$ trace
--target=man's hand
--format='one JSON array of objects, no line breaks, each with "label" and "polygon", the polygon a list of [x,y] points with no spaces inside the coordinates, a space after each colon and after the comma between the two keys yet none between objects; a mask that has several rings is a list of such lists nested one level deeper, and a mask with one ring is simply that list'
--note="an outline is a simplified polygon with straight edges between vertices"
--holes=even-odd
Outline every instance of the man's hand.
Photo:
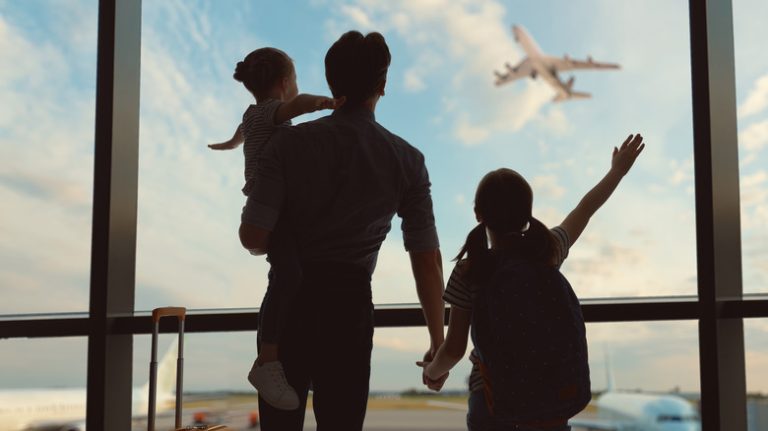
[{"label": "man's hand", "polygon": [[428,371],[431,361],[424,361],[417,361],[416,365],[423,368],[422,377],[423,383],[430,389],[436,391],[440,391],[449,376],[448,372],[436,379],[429,378]]}]

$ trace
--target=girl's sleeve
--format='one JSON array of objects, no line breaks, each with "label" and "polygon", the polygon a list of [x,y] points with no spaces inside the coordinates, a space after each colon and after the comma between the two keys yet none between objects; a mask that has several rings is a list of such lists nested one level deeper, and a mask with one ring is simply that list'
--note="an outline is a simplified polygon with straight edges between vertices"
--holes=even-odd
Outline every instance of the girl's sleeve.
[{"label": "girl's sleeve", "polygon": [[551,232],[555,239],[556,246],[557,262],[557,268],[561,265],[568,256],[569,252],[570,245],[570,241],[567,232],[562,227],[558,226],[551,229]]},{"label": "girl's sleeve", "polygon": [[465,260],[457,262],[457,263],[452,272],[447,284],[443,297],[444,301],[453,306],[467,310],[472,310],[472,295],[465,275],[467,266]]}]

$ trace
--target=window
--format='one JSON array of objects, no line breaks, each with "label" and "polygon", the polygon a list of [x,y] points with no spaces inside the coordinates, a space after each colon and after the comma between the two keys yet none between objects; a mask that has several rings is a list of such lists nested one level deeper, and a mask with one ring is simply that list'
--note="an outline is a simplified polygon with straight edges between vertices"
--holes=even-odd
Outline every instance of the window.
[{"label": "window", "polygon": [[768,428],[768,371],[768,355],[765,351],[764,346],[768,345],[768,319],[761,318],[744,320],[747,388],[747,418],[749,431]]},{"label": "window", "polygon": [[736,72],[736,88],[738,116],[742,244],[743,280],[745,293],[768,293],[768,247],[768,187],[768,161],[765,148],[768,143],[768,61],[764,56],[759,54],[763,49],[761,41],[768,37],[768,31],[756,17],[768,14],[768,6],[764,2],[749,0],[734,0],[733,4]]},{"label": "window", "polygon": [[[610,150],[632,132],[644,132],[650,147],[606,207],[597,215],[564,268],[581,297],[691,295],[696,289],[692,180],[691,107],[687,10],[685,2],[628,5],[610,4],[544,7],[521,3],[507,7],[491,2],[478,7],[462,3],[439,9],[409,2],[349,3],[334,9],[315,2],[254,7],[245,3],[219,8],[198,4],[146,1],[143,9],[141,141],[136,305],[142,310],[178,298],[190,306],[207,307],[257,306],[265,289],[267,265],[262,258],[252,258],[240,248],[236,233],[244,198],[241,193],[243,161],[241,151],[210,151],[205,144],[230,138],[252,97],[231,77],[235,64],[256,47],[275,46],[283,49],[295,60],[300,90],[327,95],[322,59],[327,48],[348,28],[383,31],[393,54],[386,95],[377,107],[377,120],[424,151],[431,174],[435,211],[447,269],[473,224],[472,195],[481,175],[502,165],[516,168],[532,183],[537,197],[535,213],[548,225],[556,225],[610,167]],[[551,103],[556,92],[541,80],[524,79],[496,89],[493,72],[522,59],[525,53],[514,41],[511,25],[524,25],[547,53],[620,63],[622,70],[575,73],[578,89],[594,93],[592,100]],[[374,282],[377,303],[400,303],[417,301],[396,218],[392,232],[383,246]],[[664,34],[644,30],[653,27],[666,27]],[[589,22],[587,29],[573,26],[574,22]],[[482,25],[484,32],[465,31]],[[298,123],[320,114],[297,118]]]},{"label": "window", "polygon": [[[599,392],[609,381],[599,370],[611,364],[617,387],[630,396],[673,396],[696,408],[700,401],[734,399],[733,387],[712,382],[741,382],[742,365],[711,362],[738,352],[739,326],[714,328],[728,319],[745,319],[749,431],[762,428],[765,408],[762,355],[765,309],[763,175],[763,74],[759,0],[734,0],[744,282],[750,300],[728,299],[713,312],[709,300],[722,295],[731,281],[727,250],[708,247],[721,242],[723,229],[702,230],[698,247],[706,263],[714,252],[717,272],[696,274],[695,224],[710,222],[707,208],[694,214],[691,111],[695,108],[697,134],[710,127],[700,109],[691,106],[691,71],[699,100],[702,70],[690,70],[692,52],[699,67],[704,38],[710,41],[716,57],[727,60],[728,46],[722,42],[725,3],[679,2],[652,0],[638,5],[590,3],[555,8],[516,1],[446,2],[432,9],[405,2],[313,0],[264,5],[146,0],[140,3],[118,2],[118,27],[138,36],[138,23],[130,14],[142,9],[141,144],[135,305],[140,310],[173,303],[211,310],[189,316],[185,420],[190,423],[203,406],[230,416],[210,418],[244,427],[252,417],[253,394],[242,376],[255,354],[249,314],[223,308],[258,306],[265,284],[266,263],[241,251],[235,232],[239,219],[242,157],[238,152],[212,153],[204,145],[230,136],[249,97],[230,77],[234,63],[254,46],[281,46],[296,59],[301,90],[325,94],[322,60],[327,47],[347,28],[384,31],[394,56],[386,95],[377,112],[377,119],[424,151],[429,165],[446,269],[473,223],[470,200],[480,175],[499,165],[517,167],[537,190],[536,212],[546,224],[554,225],[597,179],[607,159],[600,145],[634,131],[644,132],[650,147],[596,219],[563,268],[585,304],[594,386]],[[147,330],[145,314],[112,316],[112,310],[131,312],[129,304],[97,304],[91,316],[67,312],[86,309],[90,223],[91,168],[109,171],[107,157],[91,162],[95,58],[96,8],[109,13],[113,0],[69,2],[35,1],[0,6],[0,97],[15,103],[0,106],[0,200],[3,204],[0,280],[4,300],[0,310],[0,354],[11,365],[0,372],[3,387],[84,386],[86,334],[99,350],[114,334],[139,334]],[[369,422],[405,427],[417,421],[410,411],[391,414],[405,400],[413,406],[410,387],[398,398],[390,395],[419,374],[412,361],[420,356],[426,337],[424,328],[389,329],[389,325],[419,325],[416,301],[396,223],[382,251],[373,288],[378,315],[374,355]],[[551,104],[552,90],[537,78],[494,89],[492,71],[523,57],[508,30],[512,23],[524,25],[547,52],[621,63],[621,71],[576,73],[575,89],[592,92],[593,100]],[[143,411],[149,338],[138,335],[135,344],[133,413]],[[121,403],[130,384],[104,391],[105,376],[97,376],[88,393],[114,411],[130,407]],[[704,430],[716,429],[714,408],[731,424],[743,420],[743,411],[724,402],[711,404],[701,413]],[[109,18],[100,25],[99,41],[136,64],[123,32],[111,48]],[[130,236],[102,232],[92,247],[100,248],[106,238],[120,260],[131,249]],[[449,380],[450,404],[465,404],[460,393],[468,368],[466,363]],[[443,429],[443,418],[462,426],[463,411],[444,406],[427,420]],[[134,297],[130,283],[113,283],[106,277],[108,298]],[[117,196],[111,207],[98,192],[95,208],[123,208],[131,199]],[[94,417],[88,427],[111,429],[118,419]],[[694,418],[694,414],[658,412],[650,420]],[[730,83],[722,79],[711,95],[728,97]],[[236,409],[218,403],[221,394],[240,403]],[[113,373],[120,361],[110,356],[106,369]],[[703,301],[693,296],[700,276]],[[585,417],[603,407],[596,398]],[[110,319],[106,334],[99,333],[106,313]],[[696,142],[697,157],[708,154],[701,142]],[[42,146],[54,129],[60,139]],[[44,228],[37,214],[53,215]],[[92,270],[109,274],[100,260]],[[116,108],[132,112],[130,99]],[[120,348],[129,348],[126,337],[118,336]],[[53,174],[60,183],[46,189]],[[716,162],[716,182],[724,174]],[[64,309],[62,316],[43,314]],[[102,366],[97,352],[90,359]]]},{"label": "window", "polygon": [[97,2],[93,0],[79,0],[65,3],[55,1],[5,2],[0,6],[0,108],[0,199],[2,203],[0,255],[0,285],[4,299],[0,305],[0,314],[35,313],[57,311],[84,311],[88,308],[93,162]]},{"label": "window", "polygon": [[66,338],[22,339],[0,340],[0,355],[3,359],[3,365],[0,369],[0,397],[3,401],[0,410],[0,416],[3,420],[3,429],[20,429],[35,423],[57,423],[61,426],[81,424],[85,420],[86,382],[86,340],[80,336]]}]

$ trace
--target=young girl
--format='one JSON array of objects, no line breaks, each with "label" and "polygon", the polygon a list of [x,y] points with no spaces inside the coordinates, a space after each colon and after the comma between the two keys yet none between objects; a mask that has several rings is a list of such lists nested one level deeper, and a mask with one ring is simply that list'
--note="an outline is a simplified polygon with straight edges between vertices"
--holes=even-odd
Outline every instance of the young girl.
[{"label": "young girl", "polygon": [[418,362],[424,369],[423,379],[431,389],[439,390],[447,377],[447,373],[464,355],[470,328],[474,347],[469,359],[473,362],[467,420],[469,430],[545,430],[558,431],[569,430],[568,419],[583,409],[591,399],[584,323],[578,300],[559,268],[592,216],[610,196],[645,146],[639,134],[629,136],[618,149],[614,147],[610,171],[581,201],[559,226],[549,230],[531,214],[533,194],[529,184],[517,172],[503,168],[489,173],[480,181],[475,198],[475,212],[479,225],[471,231],[458,257],[456,266],[448,282],[444,298],[451,306],[449,326],[446,339],[431,362]]},{"label": "young girl", "polygon": [[[233,78],[242,83],[254,97],[257,103],[249,106],[243,115],[242,122],[231,139],[226,142],[208,145],[213,150],[232,150],[244,142],[245,170],[245,184],[242,190],[246,197],[253,190],[258,158],[275,127],[279,125],[291,125],[290,120],[302,114],[324,109],[336,109],[343,101],[320,96],[298,93],[295,69],[292,60],[281,50],[267,47],[253,51],[237,64]],[[288,385],[282,366],[278,359],[278,346],[280,333],[286,321],[286,309],[295,294],[299,284],[301,271],[295,247],[290,235],[281,224],[271,235],[268,256],[271,266],[268,289],[261,306],[259,328],[260,347],[258,356],[247,378],[265,401],[277,408],[292,410],[300,406],[296,391]]]}]

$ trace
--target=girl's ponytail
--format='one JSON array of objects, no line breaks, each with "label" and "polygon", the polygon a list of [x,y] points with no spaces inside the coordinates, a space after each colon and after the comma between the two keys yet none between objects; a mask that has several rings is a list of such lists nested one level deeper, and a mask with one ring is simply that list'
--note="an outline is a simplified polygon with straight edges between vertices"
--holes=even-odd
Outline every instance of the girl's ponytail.
[{"label": "girl's ponytail", "polygon": [[531,216],[529,227],[522,238],[523,246],[521,252],[524,255],[528,256],[532,259],[552,266],[556,265],[555,240],[551,232],[542,222]]},{"label": "girl's ponytail", "polygon": [[466,255],[468,266],[467,276],[472,283],[476,285],[480,285],[486,282],[492,271],[493,262],[491,254],[488,248],[488,240],[486,232],[486,227],[482,222],[470,231],[464,245],[455,260],[460,260]]}]

